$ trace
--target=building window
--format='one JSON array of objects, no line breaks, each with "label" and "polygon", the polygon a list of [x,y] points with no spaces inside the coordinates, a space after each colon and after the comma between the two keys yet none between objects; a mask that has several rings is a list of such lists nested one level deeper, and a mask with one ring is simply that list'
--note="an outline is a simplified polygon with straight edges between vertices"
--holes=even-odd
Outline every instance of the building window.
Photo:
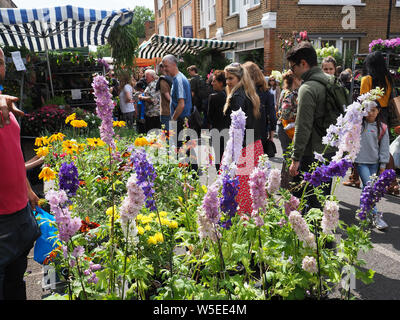
[{"label": "building window", "polygon": [[396,7],[400,7],[400,0],[396,0],[396,5],[395,3]]},{"label": "building window", "polygon": [[238,13],[239,9],[238,11],[238,0],[229,0],[229,15],[232,15]]},{"label": "building window", "polygon": [[165,0],[157,0],[158,10],[160,10],[163,6],[163,1]]},{"label": "building window", "polygon": [[168,30],[169,34],[167,35],[174,37],[176,36],[176,15],[174,14],[168,18]]},{"label": "building window", "polygon": [[201,28],[204,28],[211,24],[215,22],[216,12],[215,0],[201,0],[200,3],[200,24]]},{"label": "building window", "polygon": [[192,26],[192,10],[191,3],[188,4],[190,5],[187,5],[181,9],[181,13],[182,29],[182,35],[183,33],[183,27],[188,26]]},{"label": "building window", "polygon": [[165,28],[164,23],[160,23],[158,26],[158,34],[161,35],[165,35]]},{"label": "building window", "polygon": [[363,3],[362,4],[362,0],[299,0],[298,3],[298,5],[333,5],[342,6],[349,5],[360,6],[364,6],[367,4]]},{"label": "building window", "polygon": [[256,6],[260,4],[260,0],[250,0],[251,7],[252,6]]}]

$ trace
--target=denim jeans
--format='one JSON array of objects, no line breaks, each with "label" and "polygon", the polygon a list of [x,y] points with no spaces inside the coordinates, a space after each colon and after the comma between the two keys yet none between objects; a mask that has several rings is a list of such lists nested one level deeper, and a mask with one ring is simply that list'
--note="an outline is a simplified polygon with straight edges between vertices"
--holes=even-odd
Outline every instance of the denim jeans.
[{"label": "denim jeans", "polygon": [[164,115],[160,115],[160,119],[161,125],[165,125],[165,130],[169,131],[169,126],[170,116],[168,115],[169,116]]},{"label": "denim jeans", "polygon": [[[373,164],[362,164],[358,163],[356,164],[359,175],[362,182],[363,188],[365,187],[373,174],[377,174],[379,167],[379,163]],[[375,206],[372,211],[372,215],[377,213],[377,209]]]}]

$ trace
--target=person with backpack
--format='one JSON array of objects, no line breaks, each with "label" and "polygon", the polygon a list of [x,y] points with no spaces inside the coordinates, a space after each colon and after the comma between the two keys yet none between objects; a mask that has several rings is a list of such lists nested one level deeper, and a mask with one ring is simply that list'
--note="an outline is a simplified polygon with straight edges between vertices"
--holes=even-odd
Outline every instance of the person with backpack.
[{"label": "person with backpack", "polygon": [[[324,73],[318,65],[317,54],[311,43],[307,41],[302,41],[295,46],[288,52],[287,57],[290,69],[297,77],[302,79],[303,83],[298,90],[298,100],[297,113],[295,123],[295,131],[293,139],[293,145],[292,162],[289,168],[289,173],[293,178],[294,182],[299,183],[303,180],[298,171],[306,172],[310,172],[310,167],[315,161],[315,152],[320,154],[326,149],[322,142],[322,138],[326,135],[326,130],[330,125],[335,123],[338,116],[343,113],[347,100],[343,87],[338,86],[333,77]],[[315,195],[309,197],[309,208],[321,208],[321,205]],[[335,152],[332,147],[328,147],[324,155],[327,160],[331,159]],[[330,194],[332,180],[322,188],[325,195]],[[295,196],[301,197],[302,190],[293,192]]]},{"label": "person with backpack", "polygon": [[170,110],[170,104],[171,96],[170,96],[172,84],[172,78],[165,73],[164,67],[162,63],[160,63],[159,68],[161,75],[160,75],[156,85],[156,90],[160,92],[160,121],[165,130],[169,132]]},{"label": "person with backpack", "polygon": [[188,66],[187,70],[190,76],[190,80],[189,80],[191,88],[192,96],[192,104],[196,107],[199,112],[203,114],[203,122],[202,127],[206,127],[207,123],[207,119],[208,99],[210,93],[209,88],[207,84],[205,79],[198,74],[197,66],[193,65],[189,67]]},{"label": "person with backpack", "polygon": [[[378,106],[371,108],[367,115],[363,119],[360,146],[360,150],[355,160],[355,164],[364,188],[369,181],[371,176],[374,174],[382,173],[385,169],[390,160],[388,127],[383,121],[380,112],[381,108]],[[387,223],[383,220],[376,207],[374,207],[372,211],[372,224],[379,230],[383,230],[388,227]]]}]

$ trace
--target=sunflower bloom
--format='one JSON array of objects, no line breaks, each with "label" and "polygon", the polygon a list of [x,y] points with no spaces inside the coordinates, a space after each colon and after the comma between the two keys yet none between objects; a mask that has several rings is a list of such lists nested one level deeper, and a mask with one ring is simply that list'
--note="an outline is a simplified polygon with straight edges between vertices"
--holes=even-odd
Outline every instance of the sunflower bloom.
[{"label": "sunflower bloom", "polygon": [[71,155],[75,152],[78,152],[79,148],[78,144],[74,141],[68,140],[65,141],[64,140],[62,144],[63,152],[68,154]]},{"label": "sunflower bloom", "polygon": [[99,138],[87,138],[88,145],[92,147],[104,146],[106,143]]},{"label": "sunflower bloom", "polygon": [[67,124],[71,121],[76,119],[76,113],[74,113],[70,115],[66,118],[65,123]]},{"label": "sunflower bloom", "polygon": [[37,156],[40,157],[44,157],[48,155],[49,153],[49,148],[47,147],[41,147],[37,149],[34,149],[36,153]]},{"label": "sunflower bloom", "polygon": [[59,133],[54,134],[49,137],[49,142],[51,143],[55,141],[63,141],[65,136],[63,133],[59,132]]},{"label": "sunflower bloom", "polygon": [[44,167],[40,173],[39,175],[39,179],[44,179],[42,180],[47,181],[54,180],[56,177],[56,172],[55,172],[49,167]]},{"label": "sunflower bloom", "polygon": [[37,146],[41,147],[49,144],[49,140],[47,136],[43,136],[41,137],[37,137],[35,140],[35,146]]},{"label": "sunflower bloom", "polygon": [[124,127],[126,126],[126,122],[124,121],[113,121],[113,127]]}]

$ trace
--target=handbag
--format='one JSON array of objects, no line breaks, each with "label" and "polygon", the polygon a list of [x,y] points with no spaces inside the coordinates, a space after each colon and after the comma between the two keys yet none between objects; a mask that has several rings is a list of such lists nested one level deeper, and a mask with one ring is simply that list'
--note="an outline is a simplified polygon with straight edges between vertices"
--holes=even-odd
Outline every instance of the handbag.
[{"label": "handbag", "polygon": [[269,158],[270,158],[274,157],[277,152],[277,150],[275,144],[272,140],[267,139],[265,140],[264,140],[262,144],[263,144],[264,154],[267,154]]},{"label": "handbag", "polygon": [[192,111],[188,119],[189,125],[189,127],[197,132],[198,132],[201,130],[202,124],[202,119],[201,115],[196,106],[193,106]]}]

